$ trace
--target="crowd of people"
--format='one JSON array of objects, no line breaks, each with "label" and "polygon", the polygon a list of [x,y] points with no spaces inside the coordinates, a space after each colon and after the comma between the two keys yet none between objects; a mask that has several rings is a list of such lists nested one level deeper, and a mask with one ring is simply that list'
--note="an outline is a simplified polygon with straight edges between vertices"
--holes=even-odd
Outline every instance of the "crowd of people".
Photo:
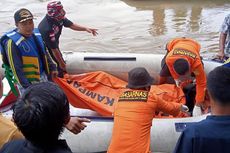
[{"label": "crowd of people", "polygon": [[[34,85],[39,84],[43,82],[48,83],[42,85],[43,87],[48,86],[53,77],[60,76],[60,65],[55,58],[50,55],[56,54],[59,50],[52,52],[53,47],[50,48],[50,53],[47,49],[51,41],[58,48],[59,37],[61,33],[62,25],[70,27],[74,30],[81,31],[86,31],[95,35],[97,34],[96,29],[94,29],[74,24],[69,20],[65,18],[65,12],[60,2],[55,1],[48,4],[47,9],[47,19],[51,20],[52,24],[48,30],[46,34],[42,35],[39,29],[34,27],[33,14],[27,9],[23,8],[18,10],[14,13],[14,17],[16,28],[13,30],[8,32],[2,36],[0,42],[2,58],[4,65],[9,66],[17,83],[18,88],[21,96],[27,91],[31,89],[29,88]],[[27,138],[21,129],[17,126],[21,132],[21,134],[14,124],[9,120],[0,115],[1,119],[1,128],[5,128],[0,132],[5,134],[4,138],[1,138],[0,143],[1,141],[0,147],[1,146],[8,141],[14,139],[23,138],[22,134]],[[62,126],[64,126],[73,133],[76,134],[80,133],[86,126],[85,122],[90,122],[90,120],[86,118],[72,117],[68,116],[69,118],[64,122]],[[49,34],[50,33],[50,41],[46,40],[45,36]],[[34,126],[29,124],[33,124],[31,119],[31,121],[26,128],[31,128],[28,126]],[[48,89],[49,94],[54,92]],[[42,20],[41,25],[48,24],[48,22],[44,24]],[[51,38],[51,34],[55,34],[54,37]],[[21,97],[19,97],[17,104],[19,102]],[[56,137],[60,135],[56,132]],[[46,28],[49,25],[45,25]],[[61,133],[61,130],[57,131]],[[39,133],[42,131],[36,131]],[[49,99],[44,99],[45,101]],[[65,24],[63,23],[68,22]]]},{"label": "crowd of people", "polygon": [[[153,119],[156,113],[160,111],[169,114],[176,115],[189,112],[194,116],[201,115],[205,112],[212,112],[205,120],[193,124],[184,130],[179,139],[175,148],[174,153],[212,153],[217,152],[226,153],[230,151],[228,147],[230,144],[229,130],[230,112],[230,95],[228,92],[228,86],[230,86],[230,63],[227,59],[225,64],[214,69],[206,76],[200,52],[200,44],[196,41],[190,38],[186,38],[182,37],[173,39],[166,44],[166,54],[161,63],[162,68],[160,74],[160,79],[159,84],[174,84],[185,92],[186,100],[186,104],[167,102],[159,96],[160,94],[153,85],[154,80],[144,67],[138,67],[129,71],[128,76],[128,83],[126,89],[120,96],[114,106],[114,124],[111,141],[107,153],[150,153],[150,133]],[[67,73],[66,68],[66,64],[59,47],[59,40],[63,26],[76,31],[85,31],[95,36],[98,34],[97,29],[84,26],[74,23],[66,17],[66,13],[60,1],[53,1],[48,3],[47,8],[47,13],[36,29],[33,20],[33,14],[27,9],[23,8],[18,10],[14,13],[14,17],[16,28],[4,34],[0,40],[0,47],[2,56],[3,64],[9,67],[17,83],[20,95],[13,107],[13,113],[12,120],[6,119],[0,113],[0,153],[19,152],[27,153],[34,152],[66,153],[70,153],[71,150],[65,140],[60,140],[59,137],[62,132],[66,128],[76,135],[86,128],[85,122],[91,122],[86,118],[72,117],[70,116],[68,99],[62,89],[52,82],[53,78],[58,77],[62,77]],[[230,32],[230,16],[227,16],[221,28],[220,37],[220,51],[215,57],[221,60],[226,59],[230,52],[230,40],[228,39]],[[194,92],[194,98],[186,93]],[[207,103],[205,99],[208,96],[211,102]],[[1,94],[3,87],[1,82]]]}]

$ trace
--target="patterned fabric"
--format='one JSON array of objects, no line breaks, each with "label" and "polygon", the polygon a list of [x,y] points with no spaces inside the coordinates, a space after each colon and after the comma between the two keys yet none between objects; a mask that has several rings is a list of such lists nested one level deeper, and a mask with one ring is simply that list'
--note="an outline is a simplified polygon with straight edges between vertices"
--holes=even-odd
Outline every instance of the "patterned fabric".
[{"label": "patterned fabric", "polygon": [[65,14],[65,11],[63,10],[63,6],[60,1],[54,1],[49,3],[48,2],[47,8],[47,12],[48,16],[53,17],[51,18],[59,19],[57,20],[64,18]]},{"label": "patterned fabric", "polygon": [[229,38],[230,34],[230,14],[226,16],[223,23],[222,24],[221,29],[220,27],[220,32],[227,34],[227,37],[225,45],[225,50],[224,51],[227,56],[230,56],[230,36]]}]

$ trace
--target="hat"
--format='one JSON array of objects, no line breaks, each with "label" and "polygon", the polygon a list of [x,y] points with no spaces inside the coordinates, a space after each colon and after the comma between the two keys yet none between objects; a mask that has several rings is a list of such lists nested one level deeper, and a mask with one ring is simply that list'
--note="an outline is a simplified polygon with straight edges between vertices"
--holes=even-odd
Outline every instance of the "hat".
[{"label": "hat", "polygon": [[47,4],[47,15],[51,17],[57,17],[61,15],[60,10],[63,9],[63,6],[60,1],[53,1]]},{"label": "hat", "polygon": [[152,85],[154,80],[149,74],[145,68],[141,67],[136,67],[138,68],[135,68],[130,71],[129,70],[128,77],[128,83],[127,87],[130,88],[140,88],[147,87]]},{"label": "hat", "polygon": [[23,8],[21,9],[17,11],[16,11],[14,15],[15,23],[22,22],[26,21],[27,20],[33,19],[33,15],[32,14],[28,9]]}]

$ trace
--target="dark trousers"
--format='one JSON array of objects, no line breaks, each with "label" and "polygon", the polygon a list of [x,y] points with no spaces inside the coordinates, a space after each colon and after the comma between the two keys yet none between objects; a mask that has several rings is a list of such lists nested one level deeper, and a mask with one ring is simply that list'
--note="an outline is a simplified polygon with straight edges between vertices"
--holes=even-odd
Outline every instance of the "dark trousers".
[{"label": "dark trousers", "polygon": [[196,88],[196,85],[194,84],[191,84],[187,85],[187,86],[183,88],[183,91],[185,95],[186,101],[186,106],[188,106],[189,110],[192,112],[193,109],[195,104]]}]

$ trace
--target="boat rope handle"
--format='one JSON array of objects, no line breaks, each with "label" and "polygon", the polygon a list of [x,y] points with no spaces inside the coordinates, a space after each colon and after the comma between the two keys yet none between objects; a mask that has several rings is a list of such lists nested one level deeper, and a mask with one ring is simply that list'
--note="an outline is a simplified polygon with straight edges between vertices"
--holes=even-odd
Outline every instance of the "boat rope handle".
[{"label": "boat rope handle", "polygon": [[3,64],[3,68],[5,68],[5,76],[9,84],[11,90],[15,96],[18,96],[19,94],[15,86],[15,85],[17,82],[17,81],[13,76],[13,74],[9,66],[5,64]]}]

